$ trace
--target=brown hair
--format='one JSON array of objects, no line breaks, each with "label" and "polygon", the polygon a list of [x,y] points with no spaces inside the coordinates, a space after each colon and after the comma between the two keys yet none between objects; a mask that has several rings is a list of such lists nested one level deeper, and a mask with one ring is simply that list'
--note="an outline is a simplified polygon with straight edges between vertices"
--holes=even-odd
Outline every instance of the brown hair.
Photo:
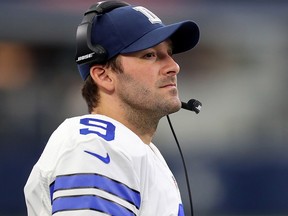
[{"label": "brown hair", "polygon": [[[100,99],[100,97],[97,84],[94,81],[90,75],[89,75],[85,81],[83,86],[82,89],[82,95],[86,102],[88,107],[88,111],[90,114],[93,110],[93,108],[97,107]],[[117,57],[119,56],[115,56],[106,62],[105,67],[109,68],[110,67],[114,72],[119,73],[123,73],[123,69],[121,64]],[[91,65],[91,66],[92,67],[94,64]]]}]

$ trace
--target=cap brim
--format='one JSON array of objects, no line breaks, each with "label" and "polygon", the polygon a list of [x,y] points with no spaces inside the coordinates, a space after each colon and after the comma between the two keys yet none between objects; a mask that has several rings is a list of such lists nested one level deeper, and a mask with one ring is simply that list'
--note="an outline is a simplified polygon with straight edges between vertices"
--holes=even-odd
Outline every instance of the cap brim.
[{"label": "cap brim", "polygon": [[153,30],[143,36],[121,51],[121,54],[134,52],[150,48],[164,41],[169,38],[172,42],[173,46],[173,53],[175,54],[187,51],[191,49],[198,43],[199,39],[199,28],[194,22],[190,21],[181,22],[161,27]]}]

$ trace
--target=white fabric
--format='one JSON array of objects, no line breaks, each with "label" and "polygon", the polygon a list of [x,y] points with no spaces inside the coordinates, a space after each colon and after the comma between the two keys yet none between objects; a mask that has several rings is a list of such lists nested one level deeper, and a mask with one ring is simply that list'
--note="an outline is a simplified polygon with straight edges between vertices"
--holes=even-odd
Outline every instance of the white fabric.
[{"label": "white fabric", "polygon": [[179,205],[182,206],[181,199],[177,183],[160,152],[154,144],[144,144],[140,138],[122,124],[110,118],[100,115],[85,115],[65,120],[55,131],[50,138],[40,158],[33,168],[24,189],[28,212],[28,216],[62,216],[67,215],[72,216],[114,215],[109,211],[115,211],[120,216],[124,215],[151,216],[172,216],[185,215],[179,209]]}]

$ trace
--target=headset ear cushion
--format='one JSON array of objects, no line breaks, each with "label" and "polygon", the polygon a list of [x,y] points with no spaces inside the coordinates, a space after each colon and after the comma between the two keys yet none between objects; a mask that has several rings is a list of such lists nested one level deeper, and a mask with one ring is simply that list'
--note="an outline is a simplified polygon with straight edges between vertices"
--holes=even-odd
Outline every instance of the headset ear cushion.
[{"label": "headset ear cushion", "polygon": [[108,56],[107,52],[104,47],[98,44],[92,46],[91,39],[91,30],[93,21],[99,14],[103,14],[108,12],[119,7],[128,6],[131,4],[121,1],[114,0],[110,1],[104,1],[91,6],[85,13],[83,19],[81,23],[78,27],[76,37],[77,42],[76,57],[75,59],[77,64],[106,63]]},{"label": "headset ear cushion", "polygon": [[[91,40],[91,30],[92,24],[90,21],[94,18],[93,14],[88,14],[84,17],[87,21],[83,23],[83,22],[78,26],[77,31],[77,44],[76,55],[76,59],[75,59],[77,64],[84,64],[88,63],[91,64],[92,62],[99,63],[104,63],[107,59],[107,53],[106,51],[100,44],[92,45]],[[90,19],[86,18],[90,16]]]}]

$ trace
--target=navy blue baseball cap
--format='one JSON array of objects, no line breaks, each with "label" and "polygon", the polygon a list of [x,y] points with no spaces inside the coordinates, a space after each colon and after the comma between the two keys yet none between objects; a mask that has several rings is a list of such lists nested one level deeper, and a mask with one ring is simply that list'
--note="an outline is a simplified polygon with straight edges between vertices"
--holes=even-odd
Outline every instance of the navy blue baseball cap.
[{"label": "navy blue baseball cap", "polygon": [[[196,23],[192,21],[185,21],[167,25],[163,24],[161,20],[153,13],[147,9],[141,6],[124,6],[98,16],[94,19],[91,31],[91,43],[100,45],[107,51],[107,60],[119,54],[126,54],[150,48],[164,41],[169,38],[172,42],[173,50],[173,54],[175,54],[187,51],[193,48],[199,42],[199,29]],[[78,64],[78,68],[83,81],[90,75],[90,64]]]}]

